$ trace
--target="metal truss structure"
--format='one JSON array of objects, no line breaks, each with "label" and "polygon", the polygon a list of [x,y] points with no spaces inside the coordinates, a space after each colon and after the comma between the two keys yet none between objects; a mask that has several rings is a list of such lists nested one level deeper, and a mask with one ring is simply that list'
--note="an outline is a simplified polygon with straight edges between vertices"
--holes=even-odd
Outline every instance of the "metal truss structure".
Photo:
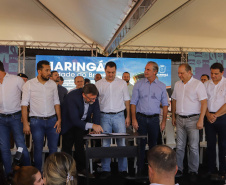
[{"label": "metal truss structure", "polygon": [[[25,71],[25,60],[26,48],[35,49],[40,49],[59,50],[78,51],[91,51],[91,55],[92,57],[96,57],[99,51],[97,44],[80,43],[76,43],[58,42],[51,42],[31,41],[22,41],[4,40],[0,40],[0,45],[7,46],[17,46],[19,51],[18,52],[18,70],[19,74],[20,72],[24,73]],[[20,59],[23,58],[23,60]]]},{"label": "metal truss structure", "polygon": [[114,51],[126,35],[139,21],[151,7],[157,0],[134,0],[134,5],[131,9],[131,10],[126,17],[125,20],[123,20],[121,24],[110,41],[109,42],[104,51],[104,55],[108,56],[109,55]]},{"label": "metal truss structure", "polygon": [[141,46],[129,45],[125,45],[121,47],[119,46],[116,52],[121,52],[138,53],[153,53],[170,54],[181,54],[182,52],[186,53],[191,52],[205,52],[222,53],[226,53],[226,48],[205,48],[187,47],[174,47],[156,46]]},{"label": "metal truss structure", "polygon": [[209,52],[216,53],[226,53],[226,48],[204,48],[186,47],[170,47],[152,46],[142,46],[128,45],[124,45],[121,49],[119,45],[118,49],[113,53],[116,53],[117,57],[122,57],[123,55],[123,53],[149,53],[168,54],[181,54],[181,63],[187,63],[188,57],[188,53],[191,52],[206,52],[211,53]]}]

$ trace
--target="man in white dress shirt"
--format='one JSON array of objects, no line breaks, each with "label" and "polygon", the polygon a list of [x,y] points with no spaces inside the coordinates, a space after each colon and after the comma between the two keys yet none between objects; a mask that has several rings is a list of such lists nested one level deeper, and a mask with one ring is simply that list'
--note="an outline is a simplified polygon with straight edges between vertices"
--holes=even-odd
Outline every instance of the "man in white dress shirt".
[{"label": "man in white dress shirt", "polygon": [[178,75],[181,80],[175,83],[174,91],[172,95],[173,100],[172,103],[172,121],[173,125],[176,125],[177,131],[177,147],[176,151],[178,168],[177,177],[182,176],[183,170],[183,161],[184,157],[187,138],[188,136],[189,148],[190,154],[188,160],[188,171],[192,179],[196,179],[198,171],[199,163],[199,129],[202,129],[203,127],[204,116],[207,108],[207,97],[205,88],[202,82],[192,77],[192,73],[190,65],[186,64],[181,64],[178,69]]},{"label": "man in white dress shirt", "polygon": [[23,150],[23,165],[28,166],[30,165],[30,159],[28,151],[26,146],[24,137],[23,132],[23,125],[21,122],[21,108],[20,103],[22,87],[24,83],[23,79],[18,76],[12,75],[5,72],[4,67],[2,62],[0,60],[0,147],[2,158],[3,163],[5,170],[6,176],[10,173],[12,169],[11,161],[10,142],[10,132],[12,132],[14,139],[17,148],[22,146]]},{"label": "man in white dress shirt", "polygon": [[[113,62],[108,62],[105,67],[106,78],[100,80],[95,84],[99,92],[99,100],[101,115],[101,125],[104,131],[105,132],[112,133],[113,130],[116,133],[126,133],[126,126],[129,126],[130,122],[130,99],[126,82],[123,80],[116,77],[116,64]],[[111,158],[103,158],[102,161],[102,170],[103,172],[101,176],[102,179],[107,178],[111,175],[110,172],[110,164]],[[127,167],[127,158],[118,158],[118,170],[122,176],[126,175]],[[103,147],[110,147],[110,139],[103,139]],[[125,146],[125,139],[117,139],[117,146]],[[125,107],[127,111],[127,116],[125,120],[124,111]]]},{"label": "man in white dress shirt", "polygon": [[151,185],[175,185],[175,175],[178,169],[176,159],[176,154],[174,150],[169,147],[165,145],[156,145],[149,150],[147,155],[148,161],[148,174]]},{"label": "man in white dress shirt", "polygon": [[[61,130],[61,119],[60,104],[58,94],[57,86],[55,82],[49,79],[51,74],[50,66],[48,61],[43,60],[38,62],[37,66],[38,76],[28,81],[23,87],[23,92],[21,105],[22,107],[22,115],[24,128],[23,130],[26,135],[32,133],[32,138],[34,142],[34,157],[35,167],[41,171],[42,163],[42,154],[44,138],[45,134],[47,136],[49,152],[50,154],[56,152],[57,152],[57,146],[58,142],[59,134]],[[27,108],[30,104],[30,111],[29,115],[30,119],[30,126],[28,120],[28,113]]]},{"label": "man in white dress shirt", "polygon": [[211,74],[211,80],[204,83],[207,92],[208,100],[208,108],[206,112],[205,127],[207,142],[208,167],[209,173],[214,174],[216,173],[216,135],[218,135],[219,158],[219,174],[225,176],[226,168],[225,158],[226,154],[226,112],[224,111],[226,103],[226,79],[223,77],[224,71],[223,65],[219,63],[215,63],[210,66]]}]

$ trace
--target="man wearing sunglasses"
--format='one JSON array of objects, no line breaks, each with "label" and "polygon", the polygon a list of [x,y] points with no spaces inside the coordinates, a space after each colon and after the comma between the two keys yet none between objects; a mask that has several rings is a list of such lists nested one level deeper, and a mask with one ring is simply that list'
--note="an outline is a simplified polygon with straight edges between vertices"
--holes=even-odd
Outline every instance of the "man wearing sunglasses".
[{"label": "man wearing sunglasses", "polygon": [[[99,103],[96,99],[98,94],[98,90],[94,84],[88,84],[81,88],[75,91],[71,91],[66,97],[62,106],[62,133],[63,137],[62,144],[62,150],[68,154],[72,155],[72,148],[74,144],[76,152],[74,156],[76,161],[76,166],[78,171],[78,175],[82,176],[86,176],[85,166],[85,162],[84,143],[83,138],[84,134],[86,134],[88,129],[93,129],[94,132],[99,133],[103,132],[103,128],[99,125],[100,123],[100,112]],[[93,177],[90,173],[89,177]]]}]

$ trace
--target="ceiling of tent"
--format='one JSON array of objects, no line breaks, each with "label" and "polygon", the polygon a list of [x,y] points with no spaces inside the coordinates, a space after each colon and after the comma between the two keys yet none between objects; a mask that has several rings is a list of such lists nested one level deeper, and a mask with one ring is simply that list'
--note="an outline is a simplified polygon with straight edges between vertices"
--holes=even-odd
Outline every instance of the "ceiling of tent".
[{"label": "ceiling of tent", "polygon": [[13,40],[36,41],[60,42],[77,42],[75,43],[84,42],[78,37],[73,35],[62,26],[37,4],[37,2],[32,0],[1,0],[0,13],[0,40]]},{"label": "ceiling of tent", "polygon": [[[103,51],[108,44],[135,4],[138,0],[44,0],[1,0],[0,13],[0,46],[3,40],[34,42],[46,42],[71,43],[84,44],[89,43],[88,48],[92,44],[94,44]],[[225,48],[226,53],[226,26],[224,22],[226,19],[226,1],[222,0],[152,0],[154,3],[146,13],[133,28],[132,27],[121,42],[118,48],[122,50],[144,52],[150,47],[167,47],[190,48]]]},{"label": "ceiling of tent", "polygon": [[[158,0],[153,6],[131,31],[129,32],[121,43],[120,49],[135,50],[139,50],[139,51],[151,49],[150,47],[154,47],[158,46],[163,47],[180,47],[185,48],[184,50],[194,50],[201,48],[211,48],[206,51],[214,51],[214,48],[222,48],[226,49],[226,24],[224,23],[226,19],[226,13],[225,9],[226,5],[226,1],[218,0],[202,0],[180,1],[172,1]],[[186,3],[188,3],[162,20],[162,18],[173,10],[171,5],[171,3],[175,4]],[[144,47],[138,47],[140,46],[146,46]]]},{"label": "ceiling of tent", "polygon": [[132,4],[132,0],[71,0],[63,1],[63,8],[62,5],[62,0],[40,0],[40,2],[46,6],[52,12],[58,17],[68,26],[74,31],[83,37],[83,38],[87,38],[92,41],[98,44],[100,47],[104,48],[108,43],[123,20],[126,16],[128,11],[129,11]]},{"label": "ceiling of tent", "polygon": [[1,0],[0,13],[0,40],[10,40],[19,41],[17,40],[30,41],[55,42],[89,43],[94,43],[103,49],[108,43],[135,2],[131,0],[63,0],[19,0],[21,1],[13,0]]}]

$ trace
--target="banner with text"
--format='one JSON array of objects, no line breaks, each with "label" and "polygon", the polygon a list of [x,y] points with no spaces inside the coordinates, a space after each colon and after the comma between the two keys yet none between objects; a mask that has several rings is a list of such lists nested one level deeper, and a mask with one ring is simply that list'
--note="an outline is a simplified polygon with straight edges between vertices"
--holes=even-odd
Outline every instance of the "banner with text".
[{"label": "banner with text", "polygon": [[[136,58],[127,58],[105,57],[91,57],[69,56],[60,56],[40,55],[36,55],[36,63],[41,60],[45,60],[49,61],[51,66],[51,70],[58,71],[59,75],[64,78],[64,82],[63,86],[67,88],[67,89],[71,89],[75,87],[74,82],[74,78],[77,76],[82,76],[91,80],[91,83],[94,83],[94,76],[98,73],[105,77],[105,71],[104,69],[107,62],[111,61],[115,62],[117,66],[117,70],[116,75],[117,77],[122,78],[122,74],[126,71],[130,73],[130,83],[134,84],[135,82],[144,77],[144,68],[148,61],[152,61],[156,62],[159,66],[159,70],[158,75],[159,80],[166,84],[166,86],[171,86],[171,59],[158,59]],[[37,76],[37,70],[36,73]]]}]

